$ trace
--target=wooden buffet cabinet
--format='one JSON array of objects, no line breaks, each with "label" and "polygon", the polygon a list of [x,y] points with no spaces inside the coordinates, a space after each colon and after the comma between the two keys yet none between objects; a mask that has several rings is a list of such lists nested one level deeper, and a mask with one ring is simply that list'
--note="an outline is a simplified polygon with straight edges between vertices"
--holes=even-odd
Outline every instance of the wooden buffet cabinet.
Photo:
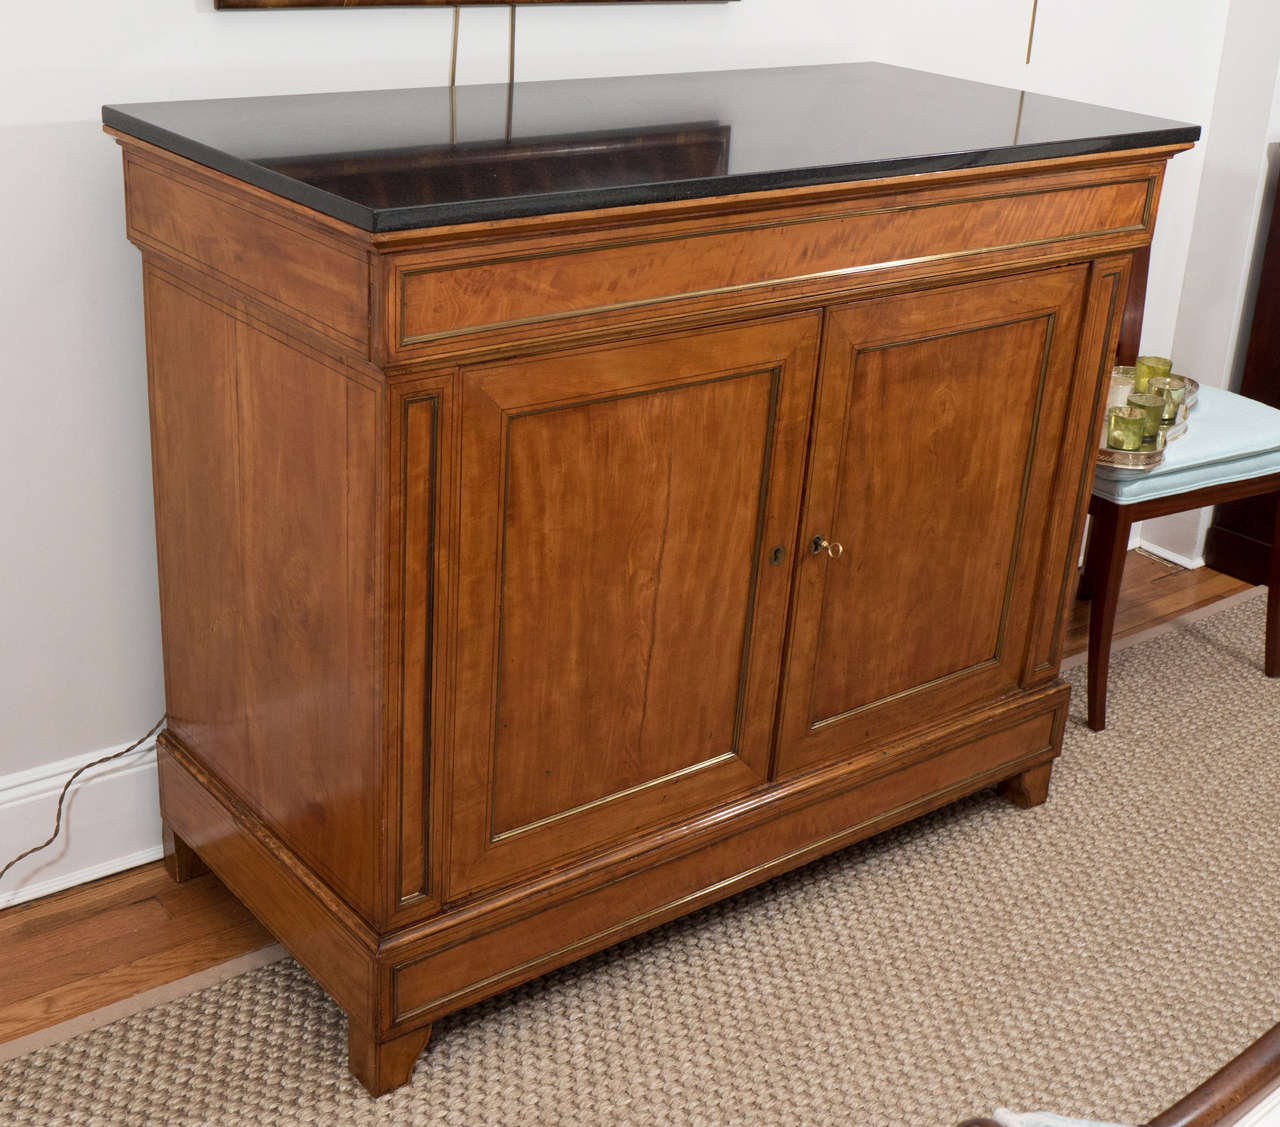
[{"label": "wooden buffet cabinet", "polygon": [[351,1069],[375,1095],[406,1081],[435,1018],[976,790],[996,784],[1020,806],[1044,801],[1067,714],[1059,657],[1089,485],[1103,377],[1116,347],[1132,262],[1150,243],[1165,163],[1196,131],[1161,122],[1086,151],[990,150],[971,167],[827,172],[827,181],[738,190],[721,150],[696,191],[676,185],[668,197],[566,209],[526,202],[501,216],[379,230],[389,212],[371,204],[366,227],[288,197],[276,182],[148,128],[147,106],[103,111],[123,149],[129,236],[143,256],[168,722],[160,741],[161,798],[170,868],[178,878],[207,862],[349,1014]]}]

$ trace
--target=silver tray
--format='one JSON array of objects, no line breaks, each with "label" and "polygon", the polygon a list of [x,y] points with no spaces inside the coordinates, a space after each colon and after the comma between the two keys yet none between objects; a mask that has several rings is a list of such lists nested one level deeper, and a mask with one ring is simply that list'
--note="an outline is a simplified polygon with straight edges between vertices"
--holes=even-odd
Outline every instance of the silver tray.
[{"label": "silver tray", "polygon": [[1097,452],[1097,465],[1130,470],[1150,470],[1161,464],[1164,459],[1164,450],[1121,451],[1103,447]]},{"label": "silver tray", "polygon": [[1184,398],[1183,405],[1188,411],[1193,408],[1198,400],[1198,395],[1200,387],[1199,382],[1189,377],[1183,376],[1186,383],[1186,393]]}]

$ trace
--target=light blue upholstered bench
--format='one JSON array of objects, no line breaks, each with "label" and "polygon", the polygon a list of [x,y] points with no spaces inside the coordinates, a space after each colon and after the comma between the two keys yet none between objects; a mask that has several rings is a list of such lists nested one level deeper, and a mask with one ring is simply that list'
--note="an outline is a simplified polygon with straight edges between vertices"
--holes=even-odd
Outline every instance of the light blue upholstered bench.
[{"label": "light blue upholstered bench", "polygon": [[[1280,411],[1228,391],[1202,386],[1185,436],[1166,446],[1164,463],[1148,473],[1100,466],[1096,468],[1089,511],[1093,519],[1079,597],[1091,599],[1087,686],[1089,727],[1098,732],[1105,727],[1107,674],[1121,578],[1131,525],[1138,521],[1263,494],[1280,494]],[[1280,677],[1280,522],[1278,518],[1270,564],[1266,635],[1265,674]]]}]

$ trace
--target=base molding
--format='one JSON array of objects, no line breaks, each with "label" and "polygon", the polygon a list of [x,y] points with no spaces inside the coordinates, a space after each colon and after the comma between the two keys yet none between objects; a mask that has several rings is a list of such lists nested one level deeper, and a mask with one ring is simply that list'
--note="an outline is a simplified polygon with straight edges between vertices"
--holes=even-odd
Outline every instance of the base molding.
[{"label": "base molding", "polygon": [[1057,681],[1001,702],[944,738],[903,757],[903,766],[868,777],[798,779],[788,800],[769,804],[747,816],[725,812],[714,835],[690,835],[683,850],[654,851],[643,866],[602,858],[580,877],[536,892],[520,887],[505,889],[420,922],[377,930],[335,898],[251,812],[239,804],[167,731],[160,739],[160,793],[166,829],[174,835],[175,848],[191,848],[280,940],[348,1014],[362,1080],[375,1091],[413,1064],[411,1052],[433,1020],[986,787],[1019,777],[1010,797],[1024,805],[1043,800],[1066,720],[1068,687]]}]

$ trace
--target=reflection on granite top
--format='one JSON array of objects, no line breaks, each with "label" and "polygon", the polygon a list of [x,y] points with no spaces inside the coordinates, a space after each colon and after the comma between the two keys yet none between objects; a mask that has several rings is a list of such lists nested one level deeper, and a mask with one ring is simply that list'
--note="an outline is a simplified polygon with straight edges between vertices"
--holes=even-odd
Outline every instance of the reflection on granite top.
[{"label": "reflection on granite top", "polygon": [[1195,141],[1198,126],[875,63],[459,87],[398,90],[104,106],[104,124],[367,230],[383,231],[938,171]]}]

